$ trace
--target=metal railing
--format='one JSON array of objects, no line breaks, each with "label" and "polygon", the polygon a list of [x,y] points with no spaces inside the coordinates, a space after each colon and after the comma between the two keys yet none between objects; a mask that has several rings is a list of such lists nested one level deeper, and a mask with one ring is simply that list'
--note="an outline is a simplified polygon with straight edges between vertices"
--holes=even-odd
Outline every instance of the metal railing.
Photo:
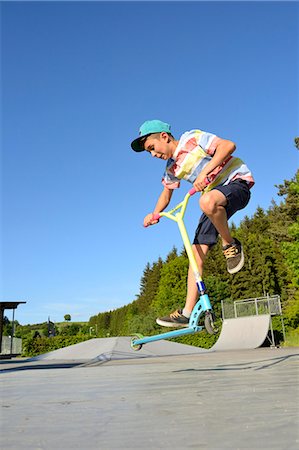
[{"label": "metal railing", "polygon": [[2,339],[1,355],[18,355],[22,353],[22,339],[14,337],[8,336],[3,336]]},{"label": "metal railing", "polygon": [[269,314],[272,316],[281,315],[282,313],[281,304],[279,295],[272,296],[253,298],[246,299],[233,301],[221,301],[222,311],[222,315],[223,319],[235,318],[240,317],[248,316],[265,314]]}]

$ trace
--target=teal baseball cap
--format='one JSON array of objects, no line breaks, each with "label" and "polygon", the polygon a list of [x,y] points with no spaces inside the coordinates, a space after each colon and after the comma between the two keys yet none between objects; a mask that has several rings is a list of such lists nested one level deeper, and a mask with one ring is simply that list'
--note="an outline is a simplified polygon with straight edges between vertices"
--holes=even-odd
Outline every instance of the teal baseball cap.
[{"label": "teal baseball cap", "polygon": [[139,152],[144,151],[143,145],[141,144],[141,140],[145,137],[151,134],[163,132],[170,133],[170,125],[166,123],[159,120],[149,120],[144,122],[141,126],[139,130],[139,137],[132,141],[131,146],[131,147],[134,151]]}]

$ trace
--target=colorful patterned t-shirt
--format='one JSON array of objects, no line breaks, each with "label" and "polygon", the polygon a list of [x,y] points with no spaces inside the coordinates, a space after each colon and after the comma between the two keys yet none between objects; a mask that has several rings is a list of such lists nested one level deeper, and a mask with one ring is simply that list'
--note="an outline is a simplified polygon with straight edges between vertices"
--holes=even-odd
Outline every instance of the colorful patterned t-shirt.
[{"label": "colorful patterned t-shirt", "polygon": [[[183,134],[180,139],[177,147],[172,158],[168,160],[165,172],[162,181],[163,185],[170,189],[175,189],[179,187],[181,178],[193,184],[196,178],[213,157],[217,145],[222,139],[213,134],[199,130],[191,130]],[[251,188],[254,184],[254,180],[250,171],[241,159],[231,156],[229,156],[222,164],[209,173],[209,185],[205,188],[205,192],[219,185],[225,185],[237,179],[242,179],[246,181]]]}]

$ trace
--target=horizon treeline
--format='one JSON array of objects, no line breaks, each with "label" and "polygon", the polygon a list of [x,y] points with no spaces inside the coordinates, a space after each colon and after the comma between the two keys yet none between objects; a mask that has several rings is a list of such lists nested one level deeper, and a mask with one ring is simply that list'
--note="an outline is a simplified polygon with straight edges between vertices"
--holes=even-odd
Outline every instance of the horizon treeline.
[{"label": "horizon treeline", "polygon": [[[276,186],[282,200],[279,205],[273,200],[267,211],[259,207],[251,218],[245,216],[238,226],[231,225],[232,235],[242,241],[245,257],[245,264],[243,269],[235,275],[231,275],[227,272],[225,259],[222,254],[220,242],[210,251],[206,260],[203,276],[211,301],[217,317],[221,317],[221,300],[234,300],[278,294],[281,298],[285,327],[292,329],[299,328],[299,242],[299,169],[294,177]],[[179,250],[174,247],[167,256],[165,260],[159,259],[152,263],[147,263],[142,275],[140,283],[140,291],[135,300],[128,304],[112,311],[103,312],[89,318],[89,326],[97,326],[98,337],[131,335],[137,332],[148,335],[155,334],[161,332],[161,328],[155,322],[156,317],[166,314],[184,305],[186,293],[186,283],[188,268],[188,259],[184,249]],[[298,150],[299,138],[295,138],[295,145]]]}]

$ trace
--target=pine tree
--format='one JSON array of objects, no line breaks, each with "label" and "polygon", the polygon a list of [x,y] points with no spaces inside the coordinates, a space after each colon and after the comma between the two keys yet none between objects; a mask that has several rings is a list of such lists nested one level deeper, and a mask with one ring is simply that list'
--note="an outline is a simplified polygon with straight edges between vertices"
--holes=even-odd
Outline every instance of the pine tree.
[{"label": "pine tree", "polygon": [[186,294],[186,284],[188,269],[188,260],[183,256],[179,256],[163,265],[161,272],[161,277],[158,290],[152,305],[154,310],[156,311],[158,315],[170,313],[170,311],[184,305]]},{"label": "pine tree", "polygon": [[138,314],[144,314],[149,310],[158,290],[161,274],[161,270],[163,266],[163,262],[160,257],[157,262],[153,263],[152,267],[148,266],[147,267],[142,279],[140,294],[137,298],[137,302]]},{"label": "pine tree", "polygon": [[176,247],[174,246],[170,253],[167,255],[166,260],[165,262],[167,263],[174,259],[178,256],[178,253]]}]

